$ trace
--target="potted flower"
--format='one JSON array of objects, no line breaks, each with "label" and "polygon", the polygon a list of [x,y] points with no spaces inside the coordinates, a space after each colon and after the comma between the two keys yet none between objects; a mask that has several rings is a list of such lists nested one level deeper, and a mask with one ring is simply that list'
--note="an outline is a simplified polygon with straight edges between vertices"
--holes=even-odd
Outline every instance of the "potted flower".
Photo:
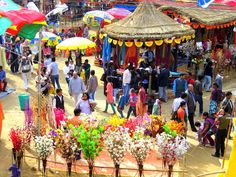
[{"label": "potted flower", "polygon": [[149,151],[151,150],[152,145],[152,141],[149,136],[145,136],[144,131],[145,130],[139,127],[136,127],[136,129],[132,138],[131,136],[130,143],[130,150],[131,154],[135,159],[137,163],[138,167],[139,177],[142,177],[143,175],[143,164],[147,156]]},{"label": "potted flower", "polygon": [[35,139],[35,149],[37,153],[39,158],[42,159],[43,165],[43,174],[45,177],[46,173],[46,169],[47,159],[48,157],[52,152],[54,150],[53,145],[53,141],[49,136],[45,135],[43,136],[36,136]]},{"label": "potted flower", "polygon": [[157,141],[158,151],[160,154],[162,158],[165,169],[167,167],[169,168],[168,177],[171,177],[172,175],[173,167],[177,161],[177,159],[181,158],[187,151],[187,150],[189,147],[190,146],[186,143],[186,139],[185,138],[178,135],[174,137],[164,132],[162,134],[158,134],[156,138],[157,138]]},{"label": "potted flower", "polygon": [[31,140],[31,132],[25,129],[16,128],[18,129],[11,128],[9,135],[13,145],[12,151],[13,153],[14,162],[15,160],[17,163],[17,167],[20,168],[21,166],[21,160],[23,156],[24,150],[29,144]]},{"label": "potted flower", "polygon": [[105,132],[104,139],[104,143],[109,153],[109,154],[113,161],[115,166],[115,176],[118,177],[119,175],[119,171],[120,165],[124,158],[124,156],[128,149],[129,135],[123,128],[119,127],[113,131],[110,129],[106,130]]},{"label": "potted flower", "polygon": [[70,130],[69,132],[63,132],[59,129],[56,130],[52,129],[49,133],[49,134],[52,139],[53,140],[55,149],[60,150],[58,151],[62,154],[62,158],[65,158],[67,163],[68,173],[69,176],[71,176],[71,174],[72,162],[77,159],[80,154],[79,144],[74,136],[70,134]]},{"label": "potted flower", "polygon": [[76,138],[80,145],[83,156],[87,161],[89,168],[89,177],[91,177],[93,176],[93,172],[94,164],[96,158],[102,150],[103,146],[101,133],[103,132],[103,128],[98,126],[99,127],[89,127],[81,125],[77,128],[74,127],[70,125],[69,127],[73,132],[74,137]]}]

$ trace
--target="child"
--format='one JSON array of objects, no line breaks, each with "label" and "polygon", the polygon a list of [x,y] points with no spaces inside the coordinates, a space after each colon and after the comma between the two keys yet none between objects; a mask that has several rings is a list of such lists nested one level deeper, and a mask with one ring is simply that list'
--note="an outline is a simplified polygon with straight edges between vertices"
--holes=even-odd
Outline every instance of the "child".
[{"label": "child", "polygon": [[[208,112],[204,112],[203,115],[204,122],[201,126],[198,131],[198,139],[200,143],[201,141],[201,144],[205,146],[205,145],[210,144],[210,146],[214,146],[215,144],[215,143],[211,136],[216,133],[216,127],[214,119],[210,117],[209,116]],[[197,123],[196,121],[195,125],[195,127]]]},{"label": "child", "polygon": [[104,112],[106,113],[108,108],[108,104],[110,104],[112,108],[113,112],[113,114],[117,114],[116,113],[114,106],[113,90],[113,86],[111,81],[109,77],[107,80],[108,82],[106,88],[106,97],[107,95],[106,106]]},{"label": "child", "polygon": [[122,110],[123,111],[124,110],[125,102],[125,97],[123,93],[123,91],[121,88],[118,93],[119,95],[119,102],[117,108],[117,109],[120,114],[123,119],[124,117]]},{"label": "child", "polygon": [[138,98],[134,88],[132,88],[130,92],[129,103],[130,105],[127,116],[127,118],[128,120],[131,113],[132,111],[134,115],[136,118],[136,106],[137,100]]},{"label": "child", "polygon": [[162,111],[161,107],[162,109],[161,105],[162,107],[162,103],[163,103],[166,101],[162,98],[158,98],[160,99],[156,99],[156,101],[153,106],[152,111],[152,115],[161,116]]}]

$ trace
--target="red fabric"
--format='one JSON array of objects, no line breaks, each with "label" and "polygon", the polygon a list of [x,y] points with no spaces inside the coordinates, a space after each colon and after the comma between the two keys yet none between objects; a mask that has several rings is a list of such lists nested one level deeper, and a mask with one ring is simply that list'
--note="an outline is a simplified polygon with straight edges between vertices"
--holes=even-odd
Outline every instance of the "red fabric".
[{"label": "red fabric", "polygon": [[108,13],[117,19],[122,19],[128,16],[131,12],[123,8],[113,8],[106,11]]},{"label": "red fabric", "polygon": [[231,6],[235,7],[236,5],[236,0],[215,0],[216,3],[225,4],[229,6]]},{"label": "red fabric", "polygon": [[127,67],[129,63],[131,63],[135,64],[136,68],[137,67],[138,59],[137,51],[137,47],[134,45],[131,47],[127,47],[127,49],[125,57],[125,67]]}]

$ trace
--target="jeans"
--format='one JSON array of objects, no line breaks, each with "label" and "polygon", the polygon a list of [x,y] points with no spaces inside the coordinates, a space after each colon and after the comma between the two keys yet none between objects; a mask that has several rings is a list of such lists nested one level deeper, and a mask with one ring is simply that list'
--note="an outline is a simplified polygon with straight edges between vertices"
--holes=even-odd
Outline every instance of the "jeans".
[{"label": "jeans", "polygon": [[113,88],[113,91],[114,103],[116,103],[117,96],[119,89],[117,88]]},{"label": "jeans", "polygon": [[28,81],[30,77],[31,73],[29,72],[25,73],[22,73],[22,77],[24,85],[24,89],[28,89]]},{"label": "jeans", "polygon": [[120,114],[121,117],[124,118],[123,111],[118,109],[117,110]]},{"label": "jeans", "polygon": [[133,112],[134,116],[136,117],[137,116],[136,113],[136,106],[130,106],[127,114],[127,120],[129,118],[131,113]]},{"label": "jeans", "polygon": [[108,103],[106,100],[106,104],[105,111],[106,113],[108,109],[108,105],[110,104],[114,114],[116,113],[115,108],[113,103]]},{"label": "jeans", "polygon": [[218,129],[216,133],[215,145],[216,149],[215,155],[217,156],[221,156],[219,155],[223,156],[224,155],[225,145],[225,139],[227,136],[227,129]]},{"label": "jeans", "polygon": [[206,91],[210,91],[211,84],[211,80],[212,80],[211,76],[209,76],[205,75],[204,78],[202,85],[202,87],[203,91],[206,84],[207,82],[207,86]]},{"label": "jeans", "polygon": [[199,114],[202,114],[203,112],[203,100],[202,95],[198,95],[194,96],[196,97],[196,102],[200,103],[199,104]]},{"label": "jeans", "polygon": [[60,89],[61,88],[59,82],[59,75],[52,75],[51,78],[52,83],[55,89],[55,82],[56,84],[58,89]]},{"label": "jeans", "polygon": [[123,91],[125,99],[125,104],[128,103],[129,97],[130,84],[127,84],[123,85]]},{"label": "jeans", "polygon": [[95,100],[95,91],[90,93],[89,94],[89,98],[93,100]]},{"label": "jeans", "polygon": [[65,78],[66,82],[68,85],[69,87],[69,83],[70,79],[69,78]]},{"label": "jeans", "polygon": [[167,86],[163,87],[159,87],[159,98],[163,98],[166,102],[168,98],[167,93]]}]

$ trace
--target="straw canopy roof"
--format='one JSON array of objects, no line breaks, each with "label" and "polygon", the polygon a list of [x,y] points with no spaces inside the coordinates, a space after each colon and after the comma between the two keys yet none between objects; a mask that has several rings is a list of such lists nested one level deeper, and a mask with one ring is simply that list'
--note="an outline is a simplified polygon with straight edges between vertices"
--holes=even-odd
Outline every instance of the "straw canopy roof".
[{"label": "straw canopy roof", "polygon": [[236,11],[230,10],[207,9],[194,7],[187,7],[189,8],[183,7],[164,6],[163,6],[158,9],[162,11],[171,10],[177,13],[178,14],[189,17],[196,21],[205,25],[216,25],[223,24],[236,21]]},{"label": "straw canopy roof", "polygon": [[103,32],[109,35],[110,37],[123,40],[128,40],[139,39],[143,40],[160,39],[169,39],[173,37],[181,37],[186,35],[190,35],[194,34],[194,30],[187,25],[180,24],[166,15],[156,9],[156,8],[153,4],[141,3],[132,14],[116,23],[110,24],[104,28]]}]

